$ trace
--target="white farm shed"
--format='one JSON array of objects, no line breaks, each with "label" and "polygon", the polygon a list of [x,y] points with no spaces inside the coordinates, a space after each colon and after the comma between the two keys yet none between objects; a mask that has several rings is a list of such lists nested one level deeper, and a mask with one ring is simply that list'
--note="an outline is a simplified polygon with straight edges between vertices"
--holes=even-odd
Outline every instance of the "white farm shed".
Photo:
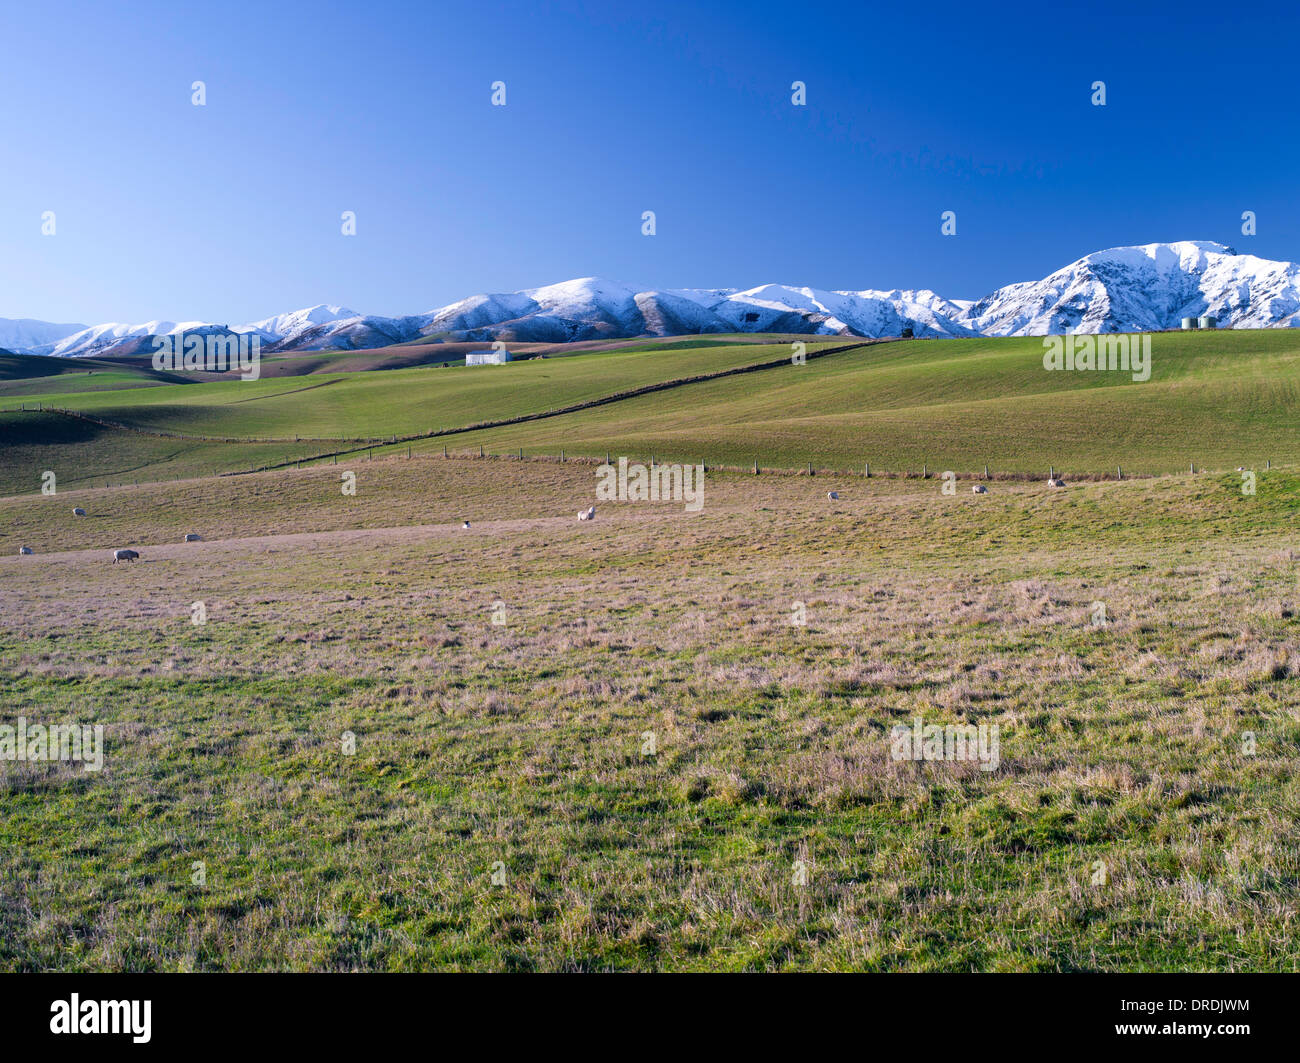
[{"label": "white farm shed", "polygon": [[485,350],[466,352],[466,366],[490,364],[501,364],[511,361],[511,353],[507,350],[486,349]]}]

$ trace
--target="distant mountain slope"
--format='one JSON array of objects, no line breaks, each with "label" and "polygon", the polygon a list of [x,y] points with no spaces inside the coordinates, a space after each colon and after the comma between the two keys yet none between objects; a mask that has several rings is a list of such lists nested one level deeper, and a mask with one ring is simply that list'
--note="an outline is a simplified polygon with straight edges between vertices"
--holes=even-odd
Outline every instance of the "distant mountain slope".
[{"label": "distant mountain slope", "polygon": [[965,322],[979,334],[994,336],[1158,330],[1178,327],[1183,316],[1214,315],[1222,325],[1243,328],[1295,326],[1300,308],[1300,265],[1237,254],[1230,248],[1210,242],[1188,241],[1112,249],[1091,254],[1036,282],[1012,285],[995,291],[970,307]]},{"label": "distant mountain slope", "polygon": [[728,332],[770,332],[885,337],[909,334],[919,337],[1015,336],[1160,330],[1178,327],[1182,317],[1211,314],[1225,327],[1252,328],[1300,326],[1300,265],[1241,255],[1223,245],[1201,240],[1108,249],[1090,254],[1040,280],[1007,285],[976,301],[946,299],[930,290],[836,291],[772,284],[746,289],[640,289],[592,276],[516,292],[474,295],[428,313],[392,318],[361,314],[338,305],[322,304],[235,326],[157,321],[136,325],[110,323],[89,327],[0,318],[0,347],[26,353],[81,356],[151,350],[155,335],[223,330],[256,334],[267,351],[355,350],[425,339],[449,341],[567,342]]},{"label": "distant mountain slope", "polygon": [[70,335],[84,330],[86,326],[79,324],[57,324],[29,319],[10,319],[0,318],[0,347],[17,352],[29,351],[33,348],[56,343]]}]

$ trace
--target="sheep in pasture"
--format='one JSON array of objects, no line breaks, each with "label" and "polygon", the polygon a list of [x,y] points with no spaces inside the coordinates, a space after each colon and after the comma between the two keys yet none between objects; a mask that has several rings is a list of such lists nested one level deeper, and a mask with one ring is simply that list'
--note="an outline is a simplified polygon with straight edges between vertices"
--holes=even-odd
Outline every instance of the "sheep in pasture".
[{"label": "sheep in pasture", "polygon": [[30,547],[26,546],[21,546],[18,551],[19,555],[32,555],[33,551]]},{"label": "sheep in pasture", "polygon": [[113,563],[120,561],[133,561],[139,557],[139,553],[131,549],[120,548],[113,551]]},{"label": "sheep in pasture", "polygon": [[839,500],[839,496],[838,492],[834,491],[830,491],[827,495],[828,500]]},{"label": "sheep in pasture", "polygon": [[468,520],[464,520],[462,524],[462,529],[470,529],[471,525]]},{"label": "sheep in pasture", "polygon": [[72,512],[74,516],[86,516],[86,512],[83,508],[79,507],[75,507]]},{"label": "sheep in pasture", "polygon": [[595,514],[595,507],[594,505],[585,510],[579,512],[578,517],[579,521],[589,521],[594,520]]},{"label": "sheep in pasture", "polygon": [[202,541],[202,537],[196,533],[186,533],[182,541],[187,543],[191,542],[198,542]]},{"label": "sheep in pasture", "polygon": [[973,494],[986,494],[987,490],[986,486],[982,484],[975,484],[972,488]]},{"label": "sheep in pasture", "polygon": [[1053,478],[1048,480],[1048,486],[1051,488],[1063,488],[1065,484],[1064,480],[1057,478]]}]

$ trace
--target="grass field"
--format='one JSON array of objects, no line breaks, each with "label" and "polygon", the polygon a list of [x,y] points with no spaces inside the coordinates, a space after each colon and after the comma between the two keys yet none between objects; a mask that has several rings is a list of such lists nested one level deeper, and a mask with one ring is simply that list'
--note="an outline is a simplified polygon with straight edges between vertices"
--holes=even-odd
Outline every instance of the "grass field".
[{"label": "grass field", "polygon": [[55,472],[57,487],[73,489],[97,485],[172,480],[248,469],[321,452],[320,445],[287,443],[234,445],[163,437],[105,427],[83,420],[50,413],[0,413],[0,494],[39,493],[45,471]]},{"label": "grass field", "polygon": [[[242,381],[238,379],[113,392],[51,393],[42,396],[44,402],[139,428],[215,437],[336,438],[382,438],[456,427],[562,407],[661,382],[742,367],[788,356],[788,346],[738,344],[734,345],[602,352],[484,367],[425,367],[377,372],[329,373]],[[811,342],[810,350],[845,343]]]},{"label": "grass field", "polygon": [[[0,366],[0,397],[82,412],[109,424],[57,453],[76,483],[113,481],[113,471],[123,467],[143,481],[252,469],[361,446],[360,440],[400,440],[393,452],[517,453],[598,457],[620,454],[723,465],[860,471],[867,462],[879,472],[959,471],[1042,476],[1052,467],[1077,475],[1170,473],[1195,467],[1222,471],[1288,463],[1300,450],[1300,340],[1289,330],[1192,333],[1159,333],[1152,337],[1152,374],[1142,383],[1118,372],[1046,372],[1040,339],[928,341],[853,344],[839,337],[810,342],[810,354],[848,347],[795,364],[693,382],[590,406],[614,395],[783,360],[791,350],[784,338],[742,343],[728,337],[590,344],[569,355],[481,368],[427,364],[397,368],[403,358],[432,359],[431,349],[285,356],[267,361],[268,375],[259,381],[207,380],[190,373],[177,384],[125,359],[90,378],[64,371]],[[0,413],[0,493],[34,491],[31,468],[55,468],[56,459],[40,450],[51,429],[28,414]]]},{"label": "grass field", "polygon": [[1082,474],[1124,469],[1156,474],[1197,466],[1232,469],[1300,454],[1300,340],[1281,331],[1188,336],[1164,333],[1152,337],[1152,379],[1139,383],[1123,372],[1044,372],[1042,339],[934,341],[884,344],[838,354],[760,378],[732,377],[567,416],[466,435],[460,444],[507,452],[520,447],[550,453],[564,443],[572,454],[630,453],[744,466],[753,461],[780,467],[862,468],[867,461],[879,470],[955,469],[1045,473],[1050,465]]},{"label": "grass field", "polygon": [[[102,724],[105,765],[0,759],[0,970],[1300,970],[1300,466],[1297,462],[1297,339],[1281,332],[1154,337],[1152,380],[1042,371],[1040,340],[881,343],[593,406],[571,414],[412,442],[254,474],[247,470],[345,449],[344,435],[387,436],[511,417],[784,357],[785,341],[625,343],[483,370],[412,365],[373,352],[334,352],[254,383],[161,377],[132,359],[96,362],[93,377],[48,359],[0,359],[0,405],[57,405],[109,423],[32,410],[0,413],[0,724]],[[456,452],[647,456],[848,472],[757,476],[710,467],[699,513],[676,503],[602,502],[592,524],[573,517],[594,498],[598,464],[455,455]],[[998,728],[998,765],[893,758],[890,729],[916,721]],[[941,479],[862,477],[863,459],[878,469],[1038,474],[944,494]],[[1049,461],[1067,474],[1064,491],[1041,483]],[[138,563],[108,563],[122,545],[140,551]],[[1138,479],[1088,479],[1121,464]],[[57,473],[57,494],[38,493],[45,470]]]},{"label": "grass field", "polygon": [[[822,478],[710,475],[702,513],[674,504],[610,503],[589,526],[571,517],[593,494],[591,466],[426,458],[358,464],[356,496],[341,494],[338,469],[315,469],[0,500],[0,699],[6,718],[103,723],[106,767],[0,762],[0,969],[439,969],[1296,970],[1300,963],[1300,671],[1296,469],[1262,472],[1252,496],[1236,474],[1081,484],[1050,494],[1039,484],[993,483],[987,496],[945,496],[933,480],[841,481],[833,503]],[[891,760],[888,729],[915,719],[999,725],[1000,767]],[[143,554],[136,565],[107,564],[106,548],[129,542]],[[19,539],[39,546],[36,557],[13,557]],[[211,541],[179,544],[194,529]]]}]

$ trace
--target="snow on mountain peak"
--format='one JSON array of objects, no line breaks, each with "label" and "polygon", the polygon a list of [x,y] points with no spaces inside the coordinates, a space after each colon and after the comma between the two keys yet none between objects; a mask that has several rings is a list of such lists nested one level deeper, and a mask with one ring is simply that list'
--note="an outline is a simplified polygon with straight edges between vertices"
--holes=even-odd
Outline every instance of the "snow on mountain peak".
[{"label": "snow on mountain peak", "polygon": [[1226,245],[1208,241],[1180,241],[1108,249],[1085,256],[1038,281],[1005,286],[976,302],[968,311],[967,325],[983,335],[1039,335],[1080,332],[1099,333],[1147,331],[1178,327],[1182,317],[1210,314],[1231,327],[1295,326],[1300,302],[1300,266],[1238,254]]},{"label": "snow on mountain peak", "polygon": [[29,319],[0,319],[0,348],[17,351],[22,351],[55,344],[68,337],[86,330],[87,326],[80,324],[58,324]]},{"label": "snow on mountain peak", "polygon": [[[513,292],[475,295],[430,312],[401,318],[370,317],[335,304],[319,304],[231,328],[235,332],[255,332],[276,351],[380,346],[427,337],[432,340],[569,342],[574,340],[732,332],[772,332],[883,337],[908,334],[920,337],[1042,335],[1081,332],[1146,331],[1178,327],[1181,317],[1211,314],[1230,327],[1300,326],[1300,265],[1258,258],[1213,241],[1187,240],[1104,249],[1084,256],[1039,280],[1012,283],[976,300],[948,299],[930,290],[829,290],[772,283],[747,288],[641,289],[599,277],[582,277]],[[196,322],[60,326],[37,321],[0,319],[0,347],[34,353],[84,355],[137,347],[142,338],[172,332],[226,327]]]},{"label": "snow on mountain peak", "polygon": [[293,311],[257,321],[248,326],[248,330],[255,330],[279,338],[299,333],[311,327],[332,322],[352,319],[362,316],[354,311],[334,304],[319,304]]}]

